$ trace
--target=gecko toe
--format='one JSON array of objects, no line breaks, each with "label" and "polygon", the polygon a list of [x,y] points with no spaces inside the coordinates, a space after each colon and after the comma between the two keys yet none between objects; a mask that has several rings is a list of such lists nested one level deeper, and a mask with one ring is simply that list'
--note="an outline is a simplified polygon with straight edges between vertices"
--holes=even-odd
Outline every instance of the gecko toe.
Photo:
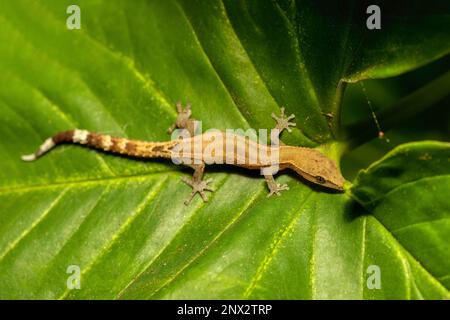
[{"label": "gecko toe", "polygon": [[206,202],[208,201],[208,199],[204,191],[200,191],[199,193],[203,201]]},{"label": "gecko toe", "polygon": [[206,195],[205,191],[213,192],[214,190],[209,184],[213,181],[212,179],[202,180],[189,179],[184,177],[183,176],[182,181],[191,186],[192,190],[191,195],[190,195],[188,200],[185,201],[185,205],[188,205],[196,194],[198,193],[204,202],[208,201],[207,195]]},{"label": "gecko toe", "polygon": [[188,198],[184,201],[185,206],[186,205],[189,205],[191,201],[195,195],[195,193],[196,192],[192,191]]},{"label": "gecko toe", "polygon": [[269,197],[270,197],[275,194],[275,195],[279,196],[281,195],[281,191],[288,190],[289,190],[289,188],[287,184],[270,184],[269,187],[270,190],[268,195],[266,196]]},{"label": "gecko toe", "polygon": [[275,128],[282,132],[283,130],[287,130],[288,132],[292,132],[291,126],[292,127],[296,126],[296,123],[292,121],[289,121],[295,118],[294,114],[289,115],[291,116],[286,116],[285,113],[285,108],[283,107],[279,109],[281,110],[280,116],[278,116],[273,113],[271,114],[272,118],[276,121],[276,124]]},{"label": "gecko toe", "polygon": [[280,191],[285,190],[289,190],[289,186],[286,184],[278,184],[277,189]]},{"label": "gecko toe", "polygon": [[193,181],[185,177],[184,176],[181,180],[190,186],[193,187]]}]

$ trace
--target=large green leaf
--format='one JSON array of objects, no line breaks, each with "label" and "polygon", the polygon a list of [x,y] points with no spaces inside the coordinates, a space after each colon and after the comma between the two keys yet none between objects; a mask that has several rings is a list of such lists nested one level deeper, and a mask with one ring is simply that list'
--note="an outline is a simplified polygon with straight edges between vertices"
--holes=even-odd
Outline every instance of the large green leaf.
[{"label": "large green leaf", "polygon": [[[386,203],[380,188],[375,198],[383,201],[375,207],[360,207],[351,198],[354,194],[364,206],[375,196],[370,191],[377,186],[376,178],[360,178],[349,194],[337,194],[314,188],[294,176],[284,175],[277,180],[288,183],[291,189],[278,198],[267,198],[265,184],[258,174],[219,167],[210,170],[216,190],[206,205],[197,198],[188,208],[182,204],[190,191],[179,179],[190,172],[167,162],[129,159],[72,146],[61,147],[33,163],[20,162],[20,155],[33,151],[43,140],[56,132],[77,127],[115,135],[147,140],[167,140],[166,130],[175,118],[174,103],[179,100],[193,103],[194,117],[203,121],[203,128],[272,128],[271,114],[283,106],[298,117],[295,133],[283,136],[285,142],[305,146],[318,146],[336,160],[347,144],[334,138],[339,132],[340,105],[345,82],[396,75],[436,59],[450,52],[449,17],[441,7],[430,5],[425,19],[417,16],[425,10],[413,1],[394,5],[386,2],[383,7],[383,31],[365,30],[366,4],[348,1],[330,6],[330,2],[260,1],[80,1],[82,30],[67,30],[65,23],[69,1],[0,1],[0,133],[0,298],[397,298],[438,298],[447,295],[450,284],[440,261],[446,248],[445,221],[396,233],[404,214],[399,203]],[[382,290],[368,290],[366,268],[373,263],[381,267]],[[66,285],[69,265],[81,267],[81,290],[69,290]],[[432,185],[444,195],[446,184],[433,178]],[[423,209],[416,219],[430,220],[433,211]],[[394,176],[387,187],[406,182]],[[433,251],[423,250],[426,242],[437,245]],[[439,217],[448,217],[444,200]],[[417,245],[413,237],[419,233],[424,242]],[[444,159],[448,146],[436,151]],[[432,205],[430,197],[423,199],[424,208]],[[413,196],[424,188],[406,189]],[[415,223],[412,211],[405,222]],[[441,160],[438,170],[447,170]],[[430,170],[424,176],[433,176],[436,171]]]},{"label": "large green leaf", "polygon": [[[450,193],[450,143],[421,142],[402,145],[371,166],[366,170],[360,172],[356,179],[351,191],[357,200],[372,213],[371,218],[367,221],[377,220],[377,224],[386,227],[392,236],[409,252],[403,271],[407,274],[412,272],[411,296],[421,298],[428,297],[429,291],[424,288],[423,278],[417,275],[417,265],[421,264],[435,279],[449,289],[450,285],[450,254],[448,241],[450,233],[450,203],[448,197]],[[373,230],[368,229],[368,235]]]}]

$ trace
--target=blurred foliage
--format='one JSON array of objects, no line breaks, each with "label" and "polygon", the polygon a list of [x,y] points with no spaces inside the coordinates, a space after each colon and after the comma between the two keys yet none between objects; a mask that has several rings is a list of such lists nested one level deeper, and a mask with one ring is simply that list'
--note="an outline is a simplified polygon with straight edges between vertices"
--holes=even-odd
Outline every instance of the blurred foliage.
[{"label": "blurred foliage", "polygon": [[[381,157],[396,146],[407,142],[423,140],[431,140],[450,141],[450,94],[435,104],[431,105],[419,114],[412,117],[385,132],[385,136],[389,142],[384,139],[377,139],[378,130],[372,116],[368,102],[369,98],[376,116],[382,110],[388,108],[402,97],[418,89],[425,84],[450,70],[450,57],[447,56],[428,65],[393,78],[366,80],[362,82],[366,89],[367,97],[364,93],[360,83],[351,84],[347,86],[343,102],[342,124],[346,125],[367,120],[371,122],[374,139],[345,154],[342,160],[342,169],[346,177],[350,180],[354,178],[357,172]],[[383,131],[383,122],[381,127]]]}]

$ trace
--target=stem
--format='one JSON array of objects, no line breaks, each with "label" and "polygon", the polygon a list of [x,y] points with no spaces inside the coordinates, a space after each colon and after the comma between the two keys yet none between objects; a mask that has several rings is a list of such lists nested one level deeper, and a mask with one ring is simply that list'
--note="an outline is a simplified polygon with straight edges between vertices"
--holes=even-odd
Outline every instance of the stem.
[{"label": "stem", "polygon": [[342,114],[341,110],[343,102],[343,97],[345,89],[347,85],[347,82],[341,81],[340,81],[337,86],[335,96],[333,100],[332,112],[333,116],[331,124],[331,128],[332,134],[336,140],[337,139],[339,138],[339,131],[341,120],[341,114]]}]

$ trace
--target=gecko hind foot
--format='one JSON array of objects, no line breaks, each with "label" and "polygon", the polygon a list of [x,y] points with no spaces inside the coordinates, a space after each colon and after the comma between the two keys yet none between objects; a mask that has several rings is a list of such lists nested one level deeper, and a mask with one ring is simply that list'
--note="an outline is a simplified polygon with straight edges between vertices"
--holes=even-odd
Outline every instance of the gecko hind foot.
[{"label": "gecko hind foot", "polygon": [[176,107],[178,115],[176,121],[168,128],[167,133],[170,134],[177,128],[186,128],[190,119],[191,113],[192,115],[191,106],[188,102],[185,108],[183,108],[181,102],[176,103]]},{"label": "gecko hind foot", "polygon": [[280,192],[285,190],[289,190],[289,188],[287,184],[279,184],[275,183],[273,184],[269,184],[270,193],[266,196],[269,197],[270,197],[275,194],[278,196],[282,195],[281,194]]},{"label": "gecko hind foot", "polygon": [[273,112],[271,115],[272,117],[276,122],[276,127],[274,127],[280,131],[280,132],[284,130],[285,128],[288,132],[292,132],[291,126],[296,126],[296,124],[297,123],[289,121],[295,118],[295,117],[294,113],[287,117],[285,114],[285,109],[286,108],[282,107],[280,116],[276,116]]},{"label": "gecko hind foot", "polygon": [[197,192],[200,195],[204,202],[208,201],[205,191],[209,191],[213,193],[214,189],[208,185],[214,180],[210,179],[204,180],[199,180],[184,178],[182,178],[182,181],[192,187],[192,191],[189,197],[183,204],[188,205],[196,194]]}]

